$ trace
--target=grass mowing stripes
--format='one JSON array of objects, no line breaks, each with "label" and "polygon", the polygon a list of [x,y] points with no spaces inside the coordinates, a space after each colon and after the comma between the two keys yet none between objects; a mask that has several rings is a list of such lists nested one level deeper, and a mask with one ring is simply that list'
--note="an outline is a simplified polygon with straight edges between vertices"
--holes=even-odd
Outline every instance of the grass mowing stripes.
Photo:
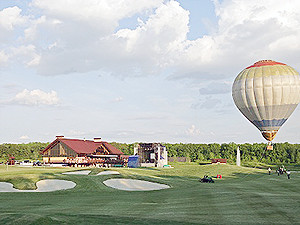
[{"label": "grass mowing stripes", "polygon": [[[284,175],[278,177],[275,173],[269,176],[266,170],[239,167],[228,165],[199,165],[192,163],[175,163],[173,169],[139,168],[135,169],[117,168],[113,170],[120,171],[120,175],[97,176],[71,175],[61,175],[62,172],[73,170],[75,168],[28,168],[10,167],[7,172],[5,167],[0,167],[0,181],[10,181],[20,188],[30,187],[40,178],[50,178],[71,180],[77,183],[75,189],[45,193],[0,193],[0,224],[132,224],[300,224],[300,173],[292,173],[290,180]],[[102,181],[113,177],[139,179],[167,184],[173,188],[156,191],[140,192],[130,192],[113,189],[105,186]],[[222,174],[224,179],[218,180],[213,184],[200,183],[198,179],[206,174],[211,175]],[[92,174],[96,174],[103,169],[92,169]]]}]

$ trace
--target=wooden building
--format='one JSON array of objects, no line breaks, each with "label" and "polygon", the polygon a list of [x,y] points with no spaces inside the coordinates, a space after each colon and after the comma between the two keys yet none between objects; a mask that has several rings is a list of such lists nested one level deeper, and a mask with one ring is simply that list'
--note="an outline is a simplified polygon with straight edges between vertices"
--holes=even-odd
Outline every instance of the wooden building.
[{"label": "wooden building", "polygon": [[65,136],[57,136],[56,139],[45,148],[42,153],[43,155],[43,163],[65,163],[70,165],[79,164],[89,165],[92,164],[109,163],[107,162],[116,163],[122,161],[121,157],[124,153],[118,149],[107,142],[101,140],[101,138],[94,138],[94,141],[90,140],[68,139],[63,137]]}]

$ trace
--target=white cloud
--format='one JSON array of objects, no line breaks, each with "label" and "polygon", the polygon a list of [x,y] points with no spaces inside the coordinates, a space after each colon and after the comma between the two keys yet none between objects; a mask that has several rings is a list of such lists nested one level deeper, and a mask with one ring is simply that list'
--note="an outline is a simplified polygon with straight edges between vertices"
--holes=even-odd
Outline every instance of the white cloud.
[{"label": "white cloud", "polygon": [[201,131],[198,129],[197,129],[195,125],[191,125],[191,127],[187,129],[186,134],[190,136],[196,136],[201,134]]},{"label": "white cloud", "polygon": [[23,46],[24,45],[17,47],[19,48],[12,48],[10,57],[14,57],[15,59],[20,61],[26,65],[27,66],[33,66],[38,65],[41,57],[40,56],[37,52],[35,46],[30,44],[31,45]]},{"label": "white cloud", "polygon": [[21,14],[22,10],[15,6],[13,7],[9,7],[2,10],[0,10],[0,49],[8,54],[9,51],[12,46],[16,46],[20,44],[20,42],[18,42],[22,39],[23,31],[24,27],[28,26],[29,21],[29,16],[24,16]]},{"label": "white cloud", "polygon": [[216,94],[223,94],[227,93],[231,91],[231,82],[217,81],[213,82],[211,82],[207,85],[206,86],[199,89],[199,91],[201,95]]},{"label": "white cloud", "polygon": [[30,138],[26,135],[21,136],[19,139],[22,140],[28,140]]},{"label": "white cloud", "polygon": [[221,108],[225,107],[222,103],[221,99],[219,98],[214,98],[210,95],[205,96],[207,97],[201,99],[200,102],[196,103],[192,105],[192,108],[197,109],[205,110],[206,109],[210,109]]},{"label": "white cloud", "polygon": [[180,47],[182,42],[186,40],[186,36],[189,29],[188,25],[189,19],[189,12],[181,7],[177,1],[171,1],[158,7],[145,23],[141,21],[139,26],[135,30],[125,29],[120,30],[115,34],[118,38],[125,41],[124,43],[126,47],[126,53],[134,59],[139,61],[142,59],[144,65],[146,61],[153,69],[153,65],[159,68],[162,68],[173,64],[178,52],[178,47]]},{"label": "white cloud", "polygon": [[4,51],[0,51],[0,65],[3,64],[4,64],[8,61],[9,57]]},{"label": "white cloud", "polygon": [[16,47],[12,46],[4,51],[5,50],[0,51],[0,65],[5,65],[9,63],[10,61],[15,62],[13,63],[18,62],[24,65],[29,67],[32,66],[36,66],[39,64],[41,56],[38,53],[35,46],[31,44],[27,45],[20,45]]},{"label": "white cloud", "polygon": [[95,0],[91,1],[81,0],[74,1],[68,0],[34,0],[33,5],[41,9],[48,15],[54,17],[58,17],[63,19],[67,18],[78,21],[86,21],[91,24],[93,20],[96,24],[102,24],[103,26],[103,21],[117,23],[122,18],[131,16],[139,12],[156,7],[164,1],[160,0],[138,0],[140,1],[132,0]]},{"label": "white cloud", "polygon": [[123,97],[118,97],[114,99],[114,102],[119,102],[123,101]]},{"label": "white cloud", "polygon": [[[234,0],[214,1],[218,23],[211,33],[194,40],[188,40],[187,35],[189,31],[189,13],[176,0],[149,0],[98,0],[88,1],[80,0],[76,1],[64,0],[34,0],[31,5],[41,16],[35,18],[32,14],[30,18],[21,15],[21,11],[18,7],[8,8],[0,12],[8,18],[10,14],[12,19],[3,22],[2,26],[6,29],[11,29],[20,24],[28,24],[14,49],[28,48],[22,61],[25,65],[36,67],[40,74],[49,75],[63,74],[76,72],[81,73],[97,70],[101,70],[121,76],[144,76],[150,74],[159,74],[165,70],[174,72],[171,77],[213,80],[236,76],[240,69],[260,59],[272,59],[285,62],[292,65],[300,66],[298,58],[300,47],[299,41],[300,37],[300,15],[298,11],[300,7],[300,2],[291,0],[240,1]],[[141,14],[136,29],[119,29],[119,24],[122,19],[133,17]],[[3,55],[0,59],[3,63],[21,56],[14,54],[14,50],[10,48],[5,50],[6,59]]]},{"label": "white cloud", "polygon": [[[200,78],[205,78],[209,80],[235,76],[238,70],[260,59],[272,59],[294,64],[300,65],[296,58],[298,57],[291,57],[299,54],[300,46],[297,41],[300,37],[300,31],[298,28],[300,24],[300,15],[298,11],[300,7],[300,2],[292,1],[275,1],[271,0],[265,1],[246,1],[226,0],[221,3],[215,1],[215,9],[218,20],[218,26],[215,30],[215,32],[192,41],[186,41],[185,50],[180,54],[181,58],[177,61],[176,72],[176,76],[180,77],[189,76],[196,77],[195,74]],[[286,41],[290,41],[289,45]]]},{"label": "white cloud", "polygon": [[54,91],[52,91],[48,93],[38,89],[30,91],[26,89],[24,89],[24,90],[16,95],[13,99],[9,101],[9,103],[14,104],[25,105],[29,106],[48,105],[58,105],[59,103],[59,99],[56,92]]},{"label": "white cloud", "polygon": [[[30,42],[31,41],[38,38],[37,36],[37,32],[38,26],[43,24],[46,23],[47,23],[46,18],[46,16],[42,16],[36,19],[32,19],[31,21],[31,24],[24,30],[24,34],[25,40]],[[53,24],[56,24],[54,22],[53,20]]]},{"label": "white cloud", "polygon": [[0,27],[1,27],[8,31],[12,31],[15,27],[16,26],[24,24],[27,20],[27,17],[22,16],[21,13],[22,10],[19,8],[15,6],[13,7],[6,8],[1,11],[0,12]]},{"label": "white cloud", "polygon": [[[91,7],[87,1],[72,2],[69,7],[60,7],[66,1],[60,1],[54,7],[52,0],[45,11],[47,19],[43,22],[34,24],[32,28],[26,33],[34,33],[37,39],[44,34],[40,31],[47,33],[47,40],[43,49],[38,67],[39,73],[47,75],[77,72],[84,72],[102,69],[114,74],[135,76],[153,73],[172,63],[172,56],[177,47],[180,42],[185,40],[188,29],[188,17],[189,13],[181,7],[178,2],[172,1],[163,4],[159,1],[116,1],[107,3],[105,0],[97,2],[97,8]],[[140,21],[139,25],[135,30],[123,29],[117,31],[118,21],[128,16],[133,15],[146,9],[150,10],[159,6],[149,17],[145,22]],[[36,1],[36,6],[45,8],[44,1]],[[75,8],[71,11],[63,8]],[[104,10],[109,5],[110,9]],[[64,14],[60,10],[66,10]],[[100,13],[103,9],[106,13]],[[61,23],[53,23],[54,20]],[[83,12],[78,11],[82,8]],[[91,10],[84,13],[87,9]],[[108,26],[108,29],[102,26]]]}]

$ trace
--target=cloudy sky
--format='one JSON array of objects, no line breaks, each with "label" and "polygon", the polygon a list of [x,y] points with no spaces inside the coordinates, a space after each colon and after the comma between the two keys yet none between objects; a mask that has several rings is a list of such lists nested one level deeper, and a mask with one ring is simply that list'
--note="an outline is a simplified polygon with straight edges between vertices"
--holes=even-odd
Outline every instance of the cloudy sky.
[{"label": "cloudy sky", "polygon": [[[185,143],[264,142],[258,130],[243,117],[234,105],[231,95],[231,87],[234,79],[241,70],[261,59],[270,59],[286,63],[300,72],[300,1],[288,0],[241,0],[88,0],[0,0],[0,143],[17,143],[37,141],[52,141],[56,135],[63,135],[67,137],[92,139],[99,136],[108,141],[127,142],[181,142]],[[300,139],[300,111],[299,107],[281,129],[274,141],[298,143]]]}]

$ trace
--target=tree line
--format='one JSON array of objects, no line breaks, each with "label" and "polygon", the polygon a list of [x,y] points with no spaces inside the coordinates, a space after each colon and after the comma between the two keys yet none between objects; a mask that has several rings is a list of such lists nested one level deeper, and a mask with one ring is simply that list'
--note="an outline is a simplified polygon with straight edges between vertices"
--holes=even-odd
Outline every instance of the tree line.
[{"label": "tree line", "polygon": [[[190,161],[195,162],[203,162],[208,161],[213,158],[226,158],[229,163],[235,163],[236,159],[237,147],[239,147],[241,155],[241,162],[259,162],[268,164],[289,163],[296,163],[300,164],[300,144],[280,143],[274,143],[273,150],[266,150],[267,144],[265,143],[255,143],[251,144],[247,143],[242,144],[238,144],[231,142],[233,143],[226,143],[220,144],[216,143],[208,144],[191,144],[175,143],[177,144],[163,143],[163,144],[167,149],[169,157],[189,157]],[[112,142],[112,146],[113,145],[122,151],[127,155],[132,155],[134,151],[134,144],[129,144]]]},{"label": "tree line", "polygon": [[[234,163],[236,159],[236,153],[238,145],[241,152],[241,160],[244,162],[260,162],[269,164],[286,163],[300,163],[300,144],[292,144],[285,142],[287,143],[275,143],[273,146],[273,150],[266,150],[266,143],[255,143],[251,144],[247,143],[242,144],[230,143],[226,143],[220,144],[216,143],[208,144],[188,144],[178,143],[176,144],[164,143],[167,149],[169,157],[189,157],[191,162],[200,162],[207,161],[213,158],[226,158],[229,163]],[[32,142],[34,143],[22,144],[0,144],[0,159],[7,160],[10,156],[14,156],[16,160],[29,159],[42,159],[41,151],[50,143]],[[134,143],[130,144],[113,142],[111,144],[119,149],[127,155],[133,155]]]},{"label": "tree line", "polygon": [[241,155],[241,162],[258,162],[270,164],[287,163],[300,163],[300,144],[292,144],[285,142],[287,143],[275,143],[273,146],[273,150],[266,150],[267,144],[263,143],[255,143],[251,144],[247,143],[243,144],[230,143],[216,144],[218,143],[206,144],[165,144],[168,150],[168,155],[176,157],[189,157],[192,162],[201,161],[205,161],[209,160],[213,158],[226,158],[229,163],[234,163],[236,160],[237,147],[239,147]]},{"label": "tree line", "polygon": [[0,158],[2,161],[6,161],[11,157],[15,157],[16,160],[20,160],[27,159],[37,160],[37,159],[41,160],[42,158],[41,151],[50,143],[33,142],[32,143],[22,144],[9,144],[5,143],[0,145]]}]

